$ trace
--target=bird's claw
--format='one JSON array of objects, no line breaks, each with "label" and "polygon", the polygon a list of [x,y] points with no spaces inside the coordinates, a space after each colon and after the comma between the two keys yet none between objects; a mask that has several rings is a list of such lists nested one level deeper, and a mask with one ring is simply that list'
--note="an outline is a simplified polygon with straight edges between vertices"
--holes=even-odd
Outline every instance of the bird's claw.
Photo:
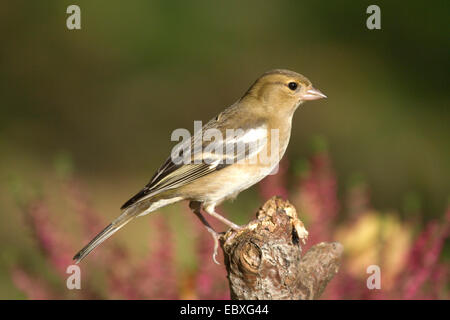
[{"label": "bird's claw", "polygon": [[217,265],[221,265],[220,264],[217,260],[218,250],[219,244],[218,235],[216,234],[213,236],[214,240],[214,246],[213,259],[214,263],[216,263]]},{"label": "bird's claw", "polygon": [[213,260],[215,264],[220,265],[220,264],[217,260],[216,258],[217,254],[217,252],[214,252],[212,258],[213,256]]},{"label": "bird's claw", "polygon": [[212,236],[214,241],[214,250],[212,258],[213,258],[214,263],[216,263],[217,265],[221,265],[220,264],[217,260],[218,250],[219,246],[219,242],[220,234],[215,231],[212,228],[208,228],[208,230]]}]

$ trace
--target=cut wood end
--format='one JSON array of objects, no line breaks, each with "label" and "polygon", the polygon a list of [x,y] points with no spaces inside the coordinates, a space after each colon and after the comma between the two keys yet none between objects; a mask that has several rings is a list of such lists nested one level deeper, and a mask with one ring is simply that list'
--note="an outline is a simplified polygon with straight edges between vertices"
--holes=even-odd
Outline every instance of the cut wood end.
[{"label": "cut wood end", "polygon": [[286,221],[280,221],[280,213],[287,215],[290,219],[289,221],[299,240],[304,244],[305,244],[308,237],[308,233],[302,221],[298,218],[297,211],[293,205],[287,200],[285,200],[280,197],[274,196],[265,203],[256,213],[256,219],[250,222],[240,230],[229,229],[222,237],[225,244],[230,240],[235,238],[247,232],[257,232],[261,228],[272,233],[278,228],[287,226],[280,226]]}]

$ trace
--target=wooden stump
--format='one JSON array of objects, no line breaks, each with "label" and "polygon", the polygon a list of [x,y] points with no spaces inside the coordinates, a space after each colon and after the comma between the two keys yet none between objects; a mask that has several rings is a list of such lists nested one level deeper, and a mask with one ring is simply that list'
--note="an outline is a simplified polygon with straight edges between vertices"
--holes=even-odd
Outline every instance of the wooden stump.
[{"label": "wooden stump", "polygon": [[320,243],[312,247],[307,253],[302,256],[302,245],[306,241],[308,234],[302,222],[298,219],[296,210],[292,204],[278,197],[273,197],[265,203],[256,215],[256,219],[249,223],[244,229],[239,231],[229,230],[222,236],[222,243],[232,299],[238,300],[247,299],[318,299],[328,283],[338,271],[343,250],[343,246],[339,243]]}]

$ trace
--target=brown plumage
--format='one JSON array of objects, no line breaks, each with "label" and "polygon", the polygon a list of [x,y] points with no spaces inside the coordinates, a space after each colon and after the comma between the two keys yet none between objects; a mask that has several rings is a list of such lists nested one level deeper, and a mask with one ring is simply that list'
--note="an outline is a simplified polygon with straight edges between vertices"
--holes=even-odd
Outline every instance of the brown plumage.
[{"label": "brown plumage", "polygon": [[[123,213],[108,226],[74,257],[78,263],[97,246],[134,218],[154,211],[163,206],[183,200],[188,200],[194,212],[213,236],[215,243],[214,261],[218,243],[218,234],[213,230],[200,212],[201,208],[210,214],[236,230],[240,227],[216,213],[214,208],[224,200],[235,197],[238,193],[250,187],[272,172],[284,154],[289,142],[293,113],[303,101],[319,99],[326,97],[318,90],[313,88],[311,82],[300,74],[287,70],[272,70],[262,75],[238,101],[203,126],[202,131],[180,145],[180,151],[188,147],[191,152],[185,154],[181,152],[182,163],[175,161],[172,156],[167,159],[144,188],[122,206]],[[230,129],[235,129],[235,135],[227,135]],[[233,152],[212,152],[218,150],[233,150]],[[207,132],[216,137],[207,139]]]}]

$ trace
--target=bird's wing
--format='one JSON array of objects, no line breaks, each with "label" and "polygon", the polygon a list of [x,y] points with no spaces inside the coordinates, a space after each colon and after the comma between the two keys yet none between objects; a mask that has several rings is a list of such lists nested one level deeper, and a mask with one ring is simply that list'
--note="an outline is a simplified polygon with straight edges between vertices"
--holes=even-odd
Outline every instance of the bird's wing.
[{"label": "bird's wing", "polygon": [[180,154],[180,150],[186,150],[186,147],[190,147],[190,152],[177,159],[172,156],[167,159],[154,175],[150,181],[143,189],[124,204],[120,209],[125,209],[164,191],[181,187],[204,176],[222,169],[232,164],[246,159],[250,159],[263,148],[267,142],[267,131],[266,126],[262,124],[255,128],[237,129],[232,134],[220,129],[223,122],[217,124],[218,116],[205,125],[202,129],[201,134],[195,134],[192,138],[177,146],[172,155],[176,155]]}]

